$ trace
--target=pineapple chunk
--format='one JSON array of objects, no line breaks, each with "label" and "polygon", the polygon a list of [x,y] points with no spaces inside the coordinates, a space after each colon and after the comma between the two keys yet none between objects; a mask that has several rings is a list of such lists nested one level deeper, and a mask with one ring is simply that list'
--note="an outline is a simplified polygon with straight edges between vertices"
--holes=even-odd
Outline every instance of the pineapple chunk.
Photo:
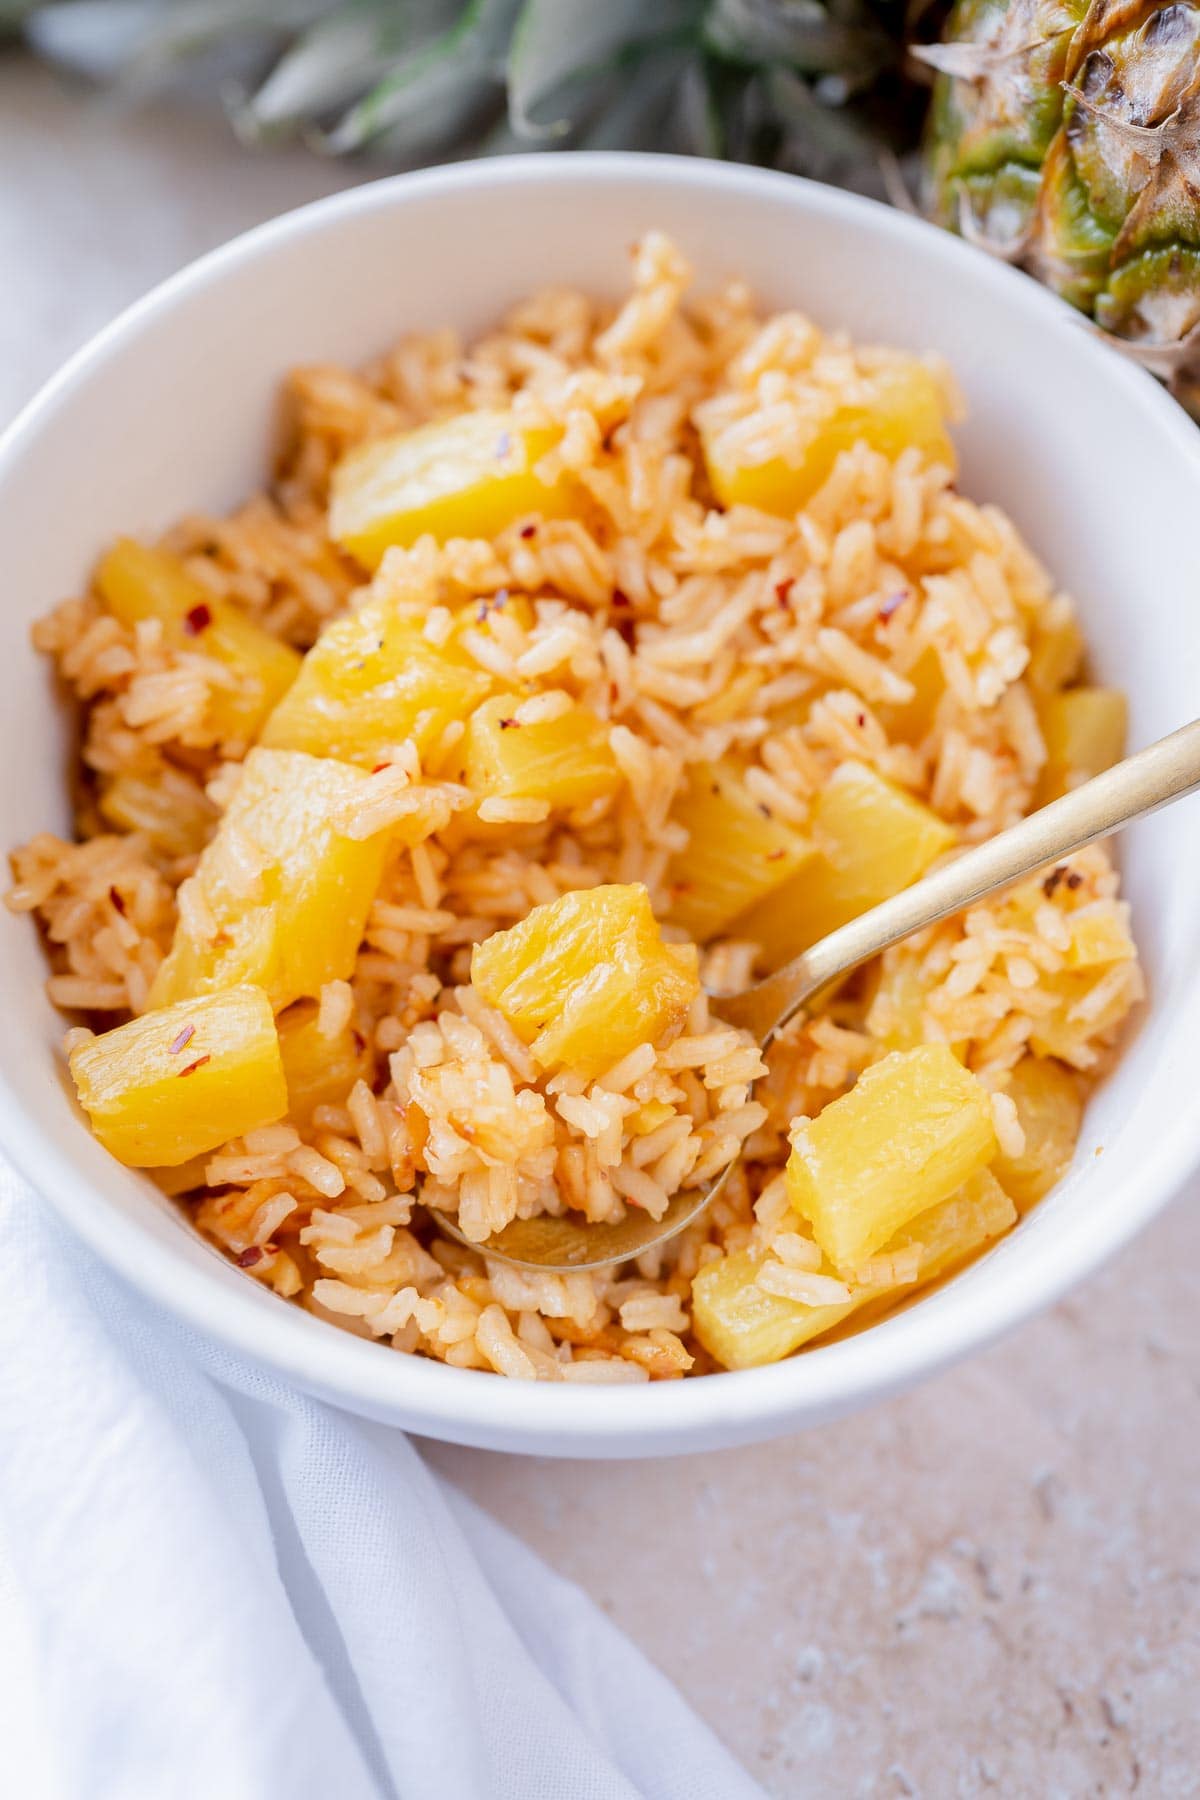
[{"label": "pineapple chunk", "polygon": [[1059,1061],[1028,1055],[1017,1064],[1009,1076],[1006,1091],[1016,1105],[1018,1120],[1025,1133],[1025,1149],[1019,1156],[999,1155],[992,1166],[998,1181],[1023,1213],[1060,1180],[1071,1164],[1082,1120],[1083,1106],[1076,1080]]},{"label": "pineapple chunk", "polygon": [[160,620],[166,642],[175,649],[196,652],[221,664],[233,678],[230,687],[213,687],[206,719],[217,741],[247,745],[255,740],[263,721],[298,675],[302,659],[296,650],[259,626],[233,603],[213,594],[191,578],[175,557],[126,538],[118,541],[99,564],[94,585],[111,613],[130,628],[145,620]]},{"label": "pineapple chunk", "polygon": [[1051,695],[1063,688],[1078,675],[1084,659],[1085,643],[1082,631],[1070,605],[1061,599],[1055,603],[1049,617],[1038,620],[1032,627],[1030,660],[1024,678],[1036,695]]},{"label": "pineapple chunk", "polygon": [[211,1151],[206,1151],[175,1166],[150,1168],[149,1174],[161,1192],[173,1199],[207,1187],[206,1172]]},{"label": "pineapple chunk", "polygon": [[884,1254],[896,1255],[911,1247],[919,1250],[918,1283],[927,1284],[958,1268],[987,1242],[1005,1233],[1017,1219],[1017,1212],[1012,1200],[989,1167],[978,1170],[948,1199],[923,1212],[884,1246]]},{"label": "pineapple chunk", "polygon": [[288,1096],[272,1012],[266,993],[254,986],[242,986],[154,1011],[92,1039],[71,1052],[69,1063],[80,1101],[100,1142],[120,1161],[131,1167],[175,1167],[242,1134],[279,1120],[287,1111]]},{"label": "pineapple chunk", "polygon": [[762,460],[747,459],[737,434],[725,426],[709,430],[702,421],[700,431],[707,472],[715,496],[725,508],[740,504],[787,517],[799,511],[828,478],[839,455],[862,442],[893,460],[909,447],[919,448],[928,460],[956,469],[955,451],[946,430],[941,392],[934,374],[916,359],[897,358],[861,378],[856,399],[849,401],[815,385],[797,394],[797,406],[805,411],[803,442],[793,461],[778,455]]},{"label": "pineapple chunk", "polygon": [[866,1031],[888,1050],[908,1050],[925,1042],[924,1016],[929,990],[922,968],[923,956],[902,943],[886,951],[880,960],[878,974],[866,1020]]},{"label": "pineapple chunk", "polygon": [[620,781],[620,771],[610,746],[608,729],[588,707],[574,701],[552,719],[527,721],[520,718],[521,696],[507,692],[484,702],[469,719],[460,757],[465,783],[477,797],[542,798],[558,809],[577,807],[614,792]]},{"label": "pineapple chunk", "polygon": [[682,1022],[699,991],[696,947],[664,944],[643,885],[609,885],[570,893],[533,909],[523,921],[474,948],[471,978],[480,996],[508,1019],[544,1070],[566,1067],[589,1079],[602,1074],[640,1044],[655,1041]]},{"label": "pineapple chunk", "polygon": [[998,1148],[988,1093],[944,1045],[930,1044],[891,1054],[864,1072],[852,1090],[794,1129],[787,1171],[788,1195],[795,1210],[808,1220],[819,1245],[836,1269],[853,1271],[915,1217],[945,1199],[995,1156]]},{"label": "pineapple chunk", "polygon": [[419,618],[379,598],[326,626],[305,659],[297,681],[266,722],[261,740],[265,746],[336,758],[372,769],[389,748],[411,737],[423,756],[434,748],[450,722],[465,719],[492,686],[485,672],[467,665],[461,651],[437,649],[423,637]]},{"label": "pineapple chunk", "polygon": [[[926,1042],[926,1010],[932,985],[924,967],[924,952],[912,948],[910,944],[902,943],[885,951],[880,959],[866,1019],[866,1031],[888,1050],[906,1050]],[[965,1061],[967,1042],[963,1040],[950,1045],[959,1061]],[[928,1041],[939,1041],[935,1033]]]},{"label": "pineapple chunk", "polygon": [[700,942],[722,931],[740,912],[776,889],[814,856],[813,846],[787,823],[766,817],[731,764],[694,764],[685,789],[675,806],[673,818],[690,833],[687,848],[674,857],[667,873],[672,892],[671,917]]},{"label": "pineapple chunk", "polygon": [[805,864],[790,880],[734,921],[735,934],[761,944],[766,965],[776,967],[852,918],[913,883],[956,840],[953,830],[930,809],[864,765],[854,762],[843,764],[817,798],[811,826],[820,855]]},{"label": "pineapple chunk", "polygon": [[1012,1202],[986,1168],[969,1179],[952,1197],[922,1213],[883,1247],[883,1256],[916,1252],[915,1280],[885,1289],[860,1288],[846,1302],[813,1306],[765,1292],[755,1281],[764,1257],[744,1250],[707,1264],[693,1279],[691,1304],[695,1335],[706,1350],[727,1369],[743,1369],[777,1361],[853,1316],[855,1324],[887,1310],[901,1297],[957,1268],[1012,1225],[1017,1215]]},{"label": "pineapple chunk", "polygon": [[380,882],[387,849],[386,832],[358,842],[342,834],[341,813],[369,783],[369,777],[348,765],[295,752],[256,748],[248,756],[232,800],[193,877],[196,904],[188,906],[186,883],[173,945],[151,988],[151,1004],[157,1006],[249,981],[266,988],[277,1011],[301,996],[316,996],[325,982],[351,974],[369,910]]},{"label": "pineapple chunk", "polygon": [[625,1129],[630,1136],[645,1136],[656,1130],[663,1124],[677,1116],[676,1108],[669,1102],[662,1100],[652,1100],[639,1107],[626,1121]]},{"label": "pineapple chunk", "polygon": [[170,769],[157,778],[143,778],[128,772],[119,773],[103,786],[97,807],[105,822],[124,832],[142,831],[156,850],[169,857],[183,858],[198,855],[212,834],[218,811],[199,785],[178,770]]},{"label": "pineapple chunk", "polygon": [[914,689],[913,696],[905,702],[882,704],[875,709],[891,740],[914,745],[920,743],[933,728],[939,704],[947,688],[939,656],[933,646],[926,646],[905,674]]},{"label": "pineapple chunk", "polygon": [[350,1023],[331,1037],[318,1030],[318,1008],[312,1001],[303,1001],[288,1009],[278,1020],[279,1041],[287,1087],[289,1118],[300,1126],[308,1122],[317,1106],[342,1104],[357,1081],[369,1075],[370,1059],[364,1037]]},{"label": "pineapple chunk", "polygon": [[770,1294],[758,1286],[756,1277],[765,1257],[746,1249],[707,1263],[693,1279],[691,1307],[694,1333],[701,1344],[726,1370],[745,1369],[781,1360],[809,1340],[833,1328],[855,1310],[857,1299],[817,1306]]},{"label": "pineapple chunk", "polygon": [[1081,908],[1065,916],[1071,938],[1065,953],[1066,967],[1072,970],[1093,969],[1135,959],[1137,951],[1127,925],[1127,906],[1101,901]]},{"label": "pineapple chunk", "polygon": [[1110,689],[1080,687],[1052,695],[1040,706],[1039,717],[1047,754],[1034,801],[1040,807],[1107,769],[1124,755],[1127,730],[1127,704],[1123,693]]},{"label": "pineapple chunk", "polygon": [[490,539],[522,516],[560,517],[569,514],[576,496],[573,484],[565,476],[547,484],[535,472],[535,465],[555,446],[561,434],[556,428],[525,428],[504,411],[480,410],[449,418],[362,445],[349,452],[333,471],[329,519],[330,535],[367,568],[376,567],[389,547],[410,545],[427,533],[442,543],[454,537]]},{"label": "pineapple chunk", "polygon": [[[1053,1010],[1038,1015],[1030,1032],[1029,1049],[1037,1056],[1056,1059],[1083,1070],[1095,1066],[1098,1044],[1121,1025],[1139,991],[1136,974],[1131,985],[1115,984],[1108,988],[1097,1011],[1093,997],[1095,989],[1106,981],[1110,968],[1080,968],[1044,975],[1040,984],[1042,993],[1055,996]],[[1086,1017],[1081,1017],[1078,1008],[1086,1001]]]},{"label": "pineapple chunk", "polygon": [[988,1167],[974,1174],[951,1198],[921,1214],[883,1248],[881,1256],[903,1255],[914,1249],[917,1253],[916,1282],[870,1294],[856,1313],[855,1324],[865,1324],[890,1311],[903,1298],[953,1272],[979,1253],[987,1243],[1009,1231],[1019,1215],[1014,1202]]}]

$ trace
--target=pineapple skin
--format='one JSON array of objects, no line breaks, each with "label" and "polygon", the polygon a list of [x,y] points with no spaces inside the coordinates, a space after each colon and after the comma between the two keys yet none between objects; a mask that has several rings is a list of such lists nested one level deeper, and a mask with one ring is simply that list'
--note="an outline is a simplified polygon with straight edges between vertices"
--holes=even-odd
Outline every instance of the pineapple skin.
[{"label": "pineapple skin", "polygon": [[1183,341],[1200,321],[1200,195],[1184,175],[1200,143],[1200,5],[1101,0],[959,0],[947,22],[942,45],[919,53],[939,70],[926,130],[922,203],[932,219],[1019,263],[1114,336],[1161,349],[1155,372],[1174,375],[1179,385],[1194,383],[1197,369]]}]

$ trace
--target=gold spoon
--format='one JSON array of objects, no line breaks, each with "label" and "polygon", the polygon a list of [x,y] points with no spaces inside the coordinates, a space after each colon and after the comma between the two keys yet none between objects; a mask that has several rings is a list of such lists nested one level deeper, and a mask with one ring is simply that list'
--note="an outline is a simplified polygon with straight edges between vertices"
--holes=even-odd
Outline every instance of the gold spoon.
[{"label": "gold spoon", "polygon": [[[711,1009],[716,1018],[750,1032],[765,1049],[776,1033],[816,994],[890,946],[1200,788],[1200,721],[1195,721],[1123,761],[829,934],[770,976],[737,995],[714,999]],[[630,1208],[619,1222],[599,1224],[546,1215],[514,1221],[481,1244],[470,1244],[447,1215],[429,1208],[439,1228],[470,1247],[515,1266],[563,1272],[606,1266],[633,1258],[677,1235],[717,1196],[734,1166],[732,1161],[707,1188],[680,1191],[659,1220]]]}]

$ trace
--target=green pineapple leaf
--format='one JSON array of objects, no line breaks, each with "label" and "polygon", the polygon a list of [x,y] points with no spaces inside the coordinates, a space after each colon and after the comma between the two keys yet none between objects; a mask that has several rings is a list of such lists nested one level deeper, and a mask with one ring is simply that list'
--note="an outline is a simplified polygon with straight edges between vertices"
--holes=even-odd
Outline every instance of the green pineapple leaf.
[{"label": "green pineapple leaf", "polygon": [[[564,137],[577,119],[583,94],[624,62],[631,63],[671,41],[697,33],[704,10],[703,0],[664,0],[648,5],[646,0],[525,0],[515,27],[507,65],[510,122],[516,134],[531,137]],[[555,108],[565,109],[548,118]]]}]

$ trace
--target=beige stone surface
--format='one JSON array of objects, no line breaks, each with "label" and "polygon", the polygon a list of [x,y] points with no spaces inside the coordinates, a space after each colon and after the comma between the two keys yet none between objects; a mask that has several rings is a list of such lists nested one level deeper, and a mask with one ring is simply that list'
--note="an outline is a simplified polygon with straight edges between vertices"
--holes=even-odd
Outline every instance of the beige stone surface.
[{"label": "beige stone surface", "polygon": [[[1193,1194],[1070,1301],[988,1353],[897,1402],[823,1430],[772,1445],[669,1462],[557,1465],[432,1446],[435,1463],[583,1585],[674,1679],[771,1793],[781,1796],[1062,1796],[1140,1794],[1163,1800],[1200,1794],[1200,1227]],[[193,255],[254,222],[352,179],[300,152],[250,158],[216,121],[175,108],[134,114],[69,93],[14,55],[0,61],[0,419],[116,309]]]}]

